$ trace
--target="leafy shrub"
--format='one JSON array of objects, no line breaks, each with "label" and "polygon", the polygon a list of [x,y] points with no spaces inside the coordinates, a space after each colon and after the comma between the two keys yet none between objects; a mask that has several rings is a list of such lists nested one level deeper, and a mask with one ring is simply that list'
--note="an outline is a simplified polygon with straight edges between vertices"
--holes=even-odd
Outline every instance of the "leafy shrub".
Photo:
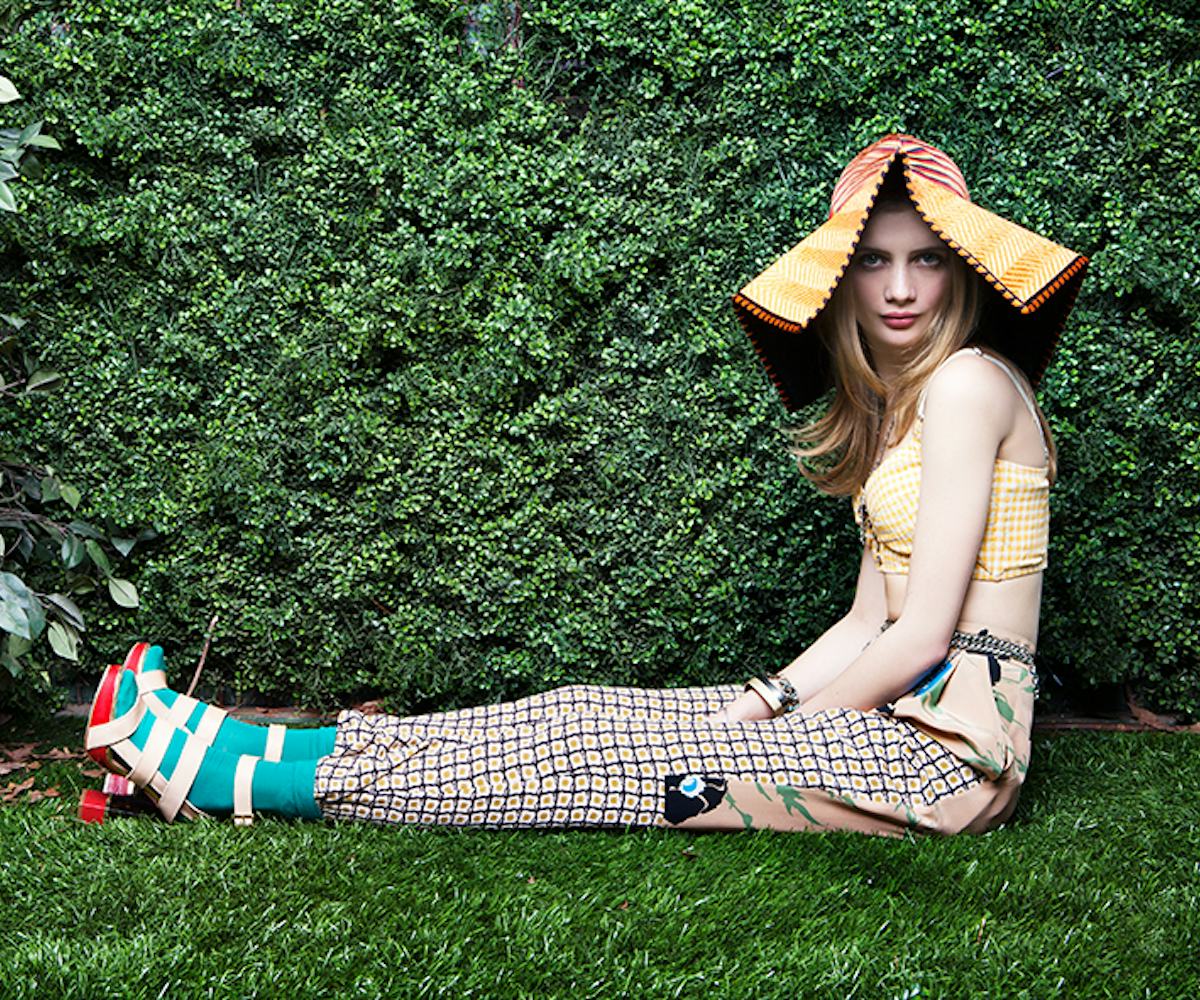
[{"label": "leafy shrub", "polygon": [[[47,651],[38,641],[43,638],[52,653],[66,661],[77,661],[85,619],[74,599],[94,591],[103,580],[114,603],[130,609],[139,603],[135,585],[112,574],[115,551],[126,557],[139,539],[109,538],[94,525],[73,518],[69,523],[50,516],[55,503],[74,512],[83,498],[76,488],[60,479],[52,468],[33,467],[10,455],[0,454],[0,661],[8,673],[0,674],[0,701],[43,708],[52,682],[44,663]],[[0,341],[0,398],[33,398],[57,386],[63,378],[56,370],[40,368],[18,340],[26,321],[6,314],[0,316],[7,331]],[[23,174],[35,176],[40,166],[35,150],[61,148],[56,139],[41,132],[43,122],[35,121],[20,128],[0,128],[0,208],[11,213],[19,210],[9,184]],[[0,105],[21,99],[18,91],[9,79],[0,76]],[[63,587],[65,592],[34,589],[43,580]]]},{"label": "leafy shrub", "polygon": [[95,519],[153,524],[164,536],[136,577],[146,605],[135,620],[105,615],[92,627],[94,658],[146,634],[189,656],[213,610],[224,623],[210,658],[218,679],[275,696],[329,705],[369,688],[413,709],[517,694],[567,680],[646,684],[715,682],[787,661],[836,617],[850,595],[856,563],[850,511],[809,491],[783,453],[782,410],[728,309],[728,295],[821,220],[838,169],[885,130],[914,131],[954,155],[981,203],[1092,256],[1095,264],[1042,393],[1062,451],[1041,653],[1047,671],[1091,683],[1134,682],[1167,706],[1197,712],[1198,475],[1196,217],[1196,18],[1179,7],[1126,0],[1105,4],[809,3],[715,7],[690,0],[523,5],[518,38],[476,24],[482,5],[284,1],[164,7],[71,3],[12,15],[9,53],[33,70],[28,87],[65,149],[23,193],[31,210],[3,221],[0,296],[20,315],[38,311],[35,348],[72,376],[69,390],[36,406],[16,399],[7,413],[12,449],[70,472]]}]

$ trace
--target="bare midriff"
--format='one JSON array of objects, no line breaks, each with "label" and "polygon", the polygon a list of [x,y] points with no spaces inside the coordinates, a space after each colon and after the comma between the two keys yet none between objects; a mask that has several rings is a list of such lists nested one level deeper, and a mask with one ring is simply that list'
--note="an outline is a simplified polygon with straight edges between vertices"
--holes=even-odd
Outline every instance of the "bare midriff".
[{"label": "bare midriff", "polygon": [[[972,580],[968,587],[961,611],[957,629],[964,632],[977,632],[986,628],[991,634],[1018,642],[1036,651],[1043,574],[1039,572],[1003,581]],[[899,618],[904,604],[908,578],[906,574],[884,573],[883,577],[888,618],[892,620]]]}]

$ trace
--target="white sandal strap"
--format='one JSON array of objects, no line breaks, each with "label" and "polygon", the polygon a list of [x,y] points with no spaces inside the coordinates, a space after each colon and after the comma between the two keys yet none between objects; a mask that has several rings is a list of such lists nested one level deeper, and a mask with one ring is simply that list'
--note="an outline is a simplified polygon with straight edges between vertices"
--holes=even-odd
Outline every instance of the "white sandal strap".
[{"label": "white sandal strap", "polygon": [[188,722],[194,713],[197,706],[204,704],[204,711],[193,732],[204,740],[205,745],[213,746],[218,731],[228,713],[219,707],[205,704],[185,695],[178,695],[169,709],[160,698],[150,691],[145,699],[145,703],[151,712],[177,728],[189,731]]},{"label": "white sandal strap", "polygon": [[235,825],[243,826],[250,825],[253,820],[252,785],[254,772],[260,758],[243,754],[238,760],[234,778],[234,802],[233,821]]},{"label": "white sandal strap", "polygon": [[143,693],[164,689],[168,686],[165,671],[160,669],[150,671],[140,672],[138,675],[139,690]]},{"label": "white sandal strap", "polygon": [[141,752],[131,754],[137,759],[131,762],[131,769],[127,778],[140,787],[146,786],[158,771],[172,739],[177,729],[163,719],[156,717],[145,745]]},{"label": "white sandal strap", "polygon": [[[142,751],[131,739],[126,739],[113,744],[108,748],[110,752],[124,762],[137,761]],[[150,797],[157,802],[157,798],[167,783],[157,771],[144,785],[135,787],[141,787],[148,791],[154,793]],[[126,780],[132,784],[131,771],[126,774]]]},{"label": "white sandal strap", "polygon": [[129,711],[104,723],[95,724],[87,727],[85,734],[85,748],[89,750],[101,747],[109,747],[132,735],[141,721],[146,711],[144,703],[139,700]]},{"label": "white sandal strap", "polygon": [[186,729],[188,721],[199,703],[194,699],[183,695],[179,695],[166,713],[166,718],[177,728]]},{"label": "white sandal strap", "polygon": [[215,706],[208,705],[195,730],[195,735],[204,742],[205,746],[212,746],[214,742],[219,729],[227,715],[226,711]]},{"label": "white sandal strap", "polygon": [[[199,704],[197,700],[186,695],[179,694],[168,709],[159,697],[147,697],[165,688],[165,677],[160,670],[137,675],[137,683],[140,696],[146,700],[155,714],[165,718],[177,728],[186,728],[186,723]],[[162,682],[157,681],[161,676]]]},{"label": "white sandal strap", "polygon": [[205,756],[208,746],[195,735],[189,735],[173,772],[159,798],[158,807],[160,811],[168,821],[173,821],[183,806]]},{"label": "white sandal strap", "polygon": [[281,724],[271,724],[268,729],[267,737],[263,759],[270,762],[278,762],[282,760],[286,727]]}]

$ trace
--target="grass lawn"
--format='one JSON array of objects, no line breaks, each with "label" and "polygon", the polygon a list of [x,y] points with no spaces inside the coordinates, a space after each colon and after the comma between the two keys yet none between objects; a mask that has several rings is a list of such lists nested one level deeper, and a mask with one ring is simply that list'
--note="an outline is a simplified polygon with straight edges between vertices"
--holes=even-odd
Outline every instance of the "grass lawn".
[{"label": "grass lawn", "polygon": [[[738,997],[1200,997],[1200,736],[1067,732],[1037,734],[1034,764],[1018,814],[1010,826],[982,837],[890,841],[849,834],[502,833],[261,822],[247,830],[216,822],[172,826],[147,818],[87,826],[71,819],[79,789],[89,784],[74,762],[47,762],[34,774],[38,787],[58,786],[62,798],[0,807],[0,997],[235,996]],[[41,731],[55,745],[80,745],[83,723],[72,721]]]}]

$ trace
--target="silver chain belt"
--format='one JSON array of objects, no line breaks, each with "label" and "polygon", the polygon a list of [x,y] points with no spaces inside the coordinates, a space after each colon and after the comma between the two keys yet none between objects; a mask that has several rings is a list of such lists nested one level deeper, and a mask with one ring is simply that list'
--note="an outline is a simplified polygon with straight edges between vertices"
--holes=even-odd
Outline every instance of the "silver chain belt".
[{"label": "silver chain belt", "polygon": [[[989,634],[985,631],[976,633],[965,633],[955,629],[949,643],[949,648],[975,653],[992,655],[999,659],[1011,659],[1031,667],[1035,666],[1034,654],[1028,647],[1018,642]],[[881,629],[881,634],[894,623],[886,620]]]},{"label": "silver chain belt", "polygon": [[975,653],[992,655],[1000,659],[1008,659],[1017,661],[1031,667],[1035,666],[1034,654],[1028,647],[1015,641],[992,635],[985,632],[977,633],[964,633],[956,630],[951,637],[949,648]]}]

